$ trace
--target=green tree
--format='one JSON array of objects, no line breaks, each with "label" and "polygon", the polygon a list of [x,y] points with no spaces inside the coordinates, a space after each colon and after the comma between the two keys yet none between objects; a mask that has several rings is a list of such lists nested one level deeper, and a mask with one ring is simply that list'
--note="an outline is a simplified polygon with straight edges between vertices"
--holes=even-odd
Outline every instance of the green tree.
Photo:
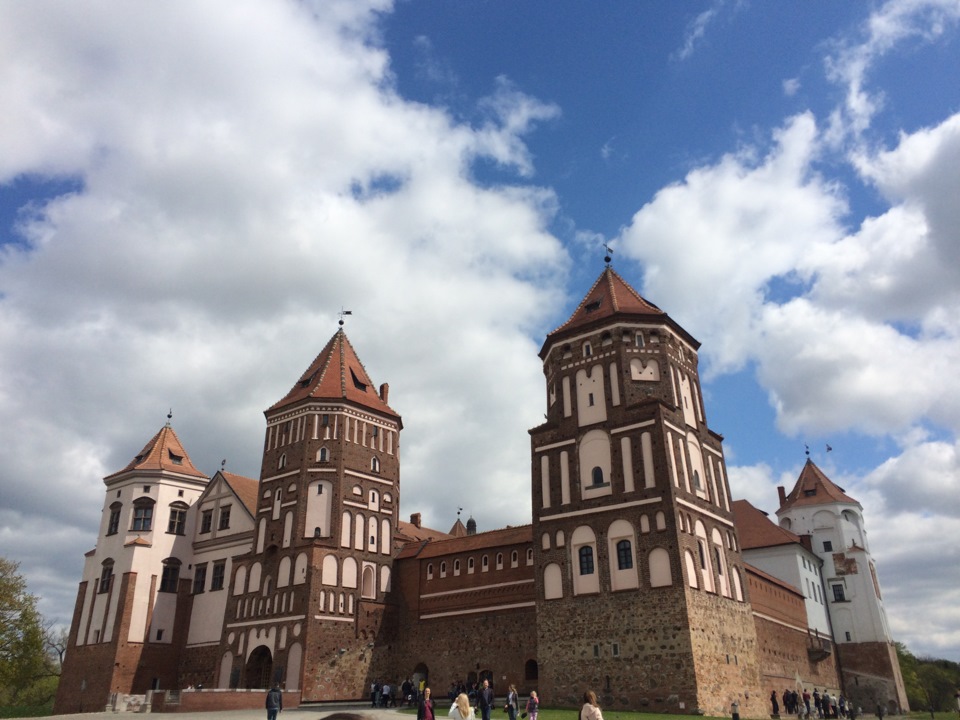
[{"label": "green tree", "polygon": [[57,669],[51,659],[47,649],[48,635],[44,626],[43,619],[37,608],[37,598],[28,592],[25,579],[19,574],[19,563],[0,557],[0,706],[38,705],[49,702],[52,698],[51,689],[55,694]]},{"label": "green tree", "polygon": [[904,682],[905,690],[910,708],[914,710],[928,708],[929,700],[918,675],[919,662],[916,657],[912,655],[903,643],[896,641],[895,646]]}]

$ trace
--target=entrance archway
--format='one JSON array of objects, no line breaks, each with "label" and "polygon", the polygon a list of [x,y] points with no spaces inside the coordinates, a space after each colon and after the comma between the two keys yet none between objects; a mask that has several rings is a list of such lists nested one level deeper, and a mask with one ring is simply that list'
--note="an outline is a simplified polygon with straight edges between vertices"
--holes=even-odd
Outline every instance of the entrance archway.
[{"label": "entrance archway", "polygon": [[270,650],[265,646],[260,645],[251,652],[246,664],[245,681],[245,687],[251,689],[264,689],[269,688],[273,662]]}]

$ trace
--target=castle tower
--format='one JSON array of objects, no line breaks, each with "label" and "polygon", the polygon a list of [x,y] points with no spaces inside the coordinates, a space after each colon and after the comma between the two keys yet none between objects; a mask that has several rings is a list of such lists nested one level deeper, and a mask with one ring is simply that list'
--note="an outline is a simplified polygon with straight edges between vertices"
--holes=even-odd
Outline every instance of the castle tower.
[{"label": "castle tower", "polygon": [[72,620],[66,655],[54,710],[59,714],[103,709],[113,693],[144,695],[150,689],[177,687],[178,659],[190,619],[190,580],[184,578],[191,560],[194,516],[188,511],[206,487],[209,478],[196,469],[168,422],[123,469],[104,478],[105,498],[96,548],[87,553]]},{"label": "castle tower", "polygon": [[607,266],[567,322],[548,335],[540,353],[546,378],[547,422],[531,430],[533,529],[536,576],[539,683],[546,704],[577,705],[585,689],[594,689],[604,706],[723,714],[736,698],[743,714],[763,714],[754,626],[747,598],[720,438],[708,428],[699,388],[697,341],[660,309],[647,301]]},{"label": "castle tower", "polygon": [[220,651],[219,687],[264,687],[279,681],[288,689],[301,689],[306,700],[352,699],[366,695],[373,646],[381,630],[391,579],[393,536],[398,521],[400,416],[388,406],[388,385],[381,385],[378,393],[342,329],[337,332],[284,398],[266,411],[266,428],[253,549],[247,556],[236,559],[231,588],[234,602],[228,605]]},{"label": "castle tower", "polygon": [[807,536],[812,550],[822,561],[827,604],[832,623],[846,697],[868,712],[873,712],[879,702],[889,714],[909,709],[896,652],[888,625],[875,563],[870,553],[861,505],[827,477],[809,458],[790,494],[779,486],[780,506],[777,513],[781,527],[801,536]]}]

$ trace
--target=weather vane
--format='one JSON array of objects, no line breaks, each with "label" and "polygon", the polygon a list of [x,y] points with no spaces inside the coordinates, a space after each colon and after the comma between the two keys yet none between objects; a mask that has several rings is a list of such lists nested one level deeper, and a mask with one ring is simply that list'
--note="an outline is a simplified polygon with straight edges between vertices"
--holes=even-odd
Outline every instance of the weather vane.
[{"label": "weather vane", "polygon": [[344,310],[341,306],[341,310],[339,313],[340,318],[338,322],[339,326],[342,327],[344,326],[344,317],[352,315],[352,311],[348,310]]},{"label": "weather vane", "polygon": [[172,408],[170,408],[167,415],[167,426],[170,426],[172,418]]},{"label": "weather vane", "polygon": [[613,251],[611,247],[607,244],[605,242],[603,246],[606,253],[604,259],[605,263],[609,266],[610,262],[611,263]]},{"label": "weather vane", "polygon": [[810,449],[808,444],[804,444],[805,450],[805,454],[808,459],[810,456]]}]

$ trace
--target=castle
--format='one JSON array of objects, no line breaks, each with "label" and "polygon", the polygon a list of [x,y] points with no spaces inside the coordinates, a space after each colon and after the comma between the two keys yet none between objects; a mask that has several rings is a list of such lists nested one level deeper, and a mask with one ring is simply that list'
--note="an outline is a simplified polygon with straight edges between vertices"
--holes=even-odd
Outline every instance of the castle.
[{"label": "castle", "polygon": [[531,430],[531,524],[479,533],[457,521],[448,533],[423,527],[419,514],[400,520],[400,416],[389,404],[388,385],[375,386],[341,327],[283,398],[268,409],[259,482],[221,470],[209,478],[194,466],[169,421],[123,469],[108,476],[97,546],[86,554],[55,711],[62,713],[102,708],[112,694],[142,694],[150,690],[264,688],[277,681],[307,702],[364,698],[373,679],[423,678],[440,694],[455,680],[490,679],[501,695],[508,685],[537,690],[547,706],[576,706],[584,690],[594,688],[606,708],[722,715],[736,699],[744,716],[768,716],[770,690],[821,688],[870,709],[906,710],[907,704],[859,505],[808,460],[793,490],[781,493],[777,524],[747,502],[731,500],[720,436],[708,427],[698,372],[698,341],[607,266],[568,320],[547,336],[539,354],[546,380],[546,422]]}]

